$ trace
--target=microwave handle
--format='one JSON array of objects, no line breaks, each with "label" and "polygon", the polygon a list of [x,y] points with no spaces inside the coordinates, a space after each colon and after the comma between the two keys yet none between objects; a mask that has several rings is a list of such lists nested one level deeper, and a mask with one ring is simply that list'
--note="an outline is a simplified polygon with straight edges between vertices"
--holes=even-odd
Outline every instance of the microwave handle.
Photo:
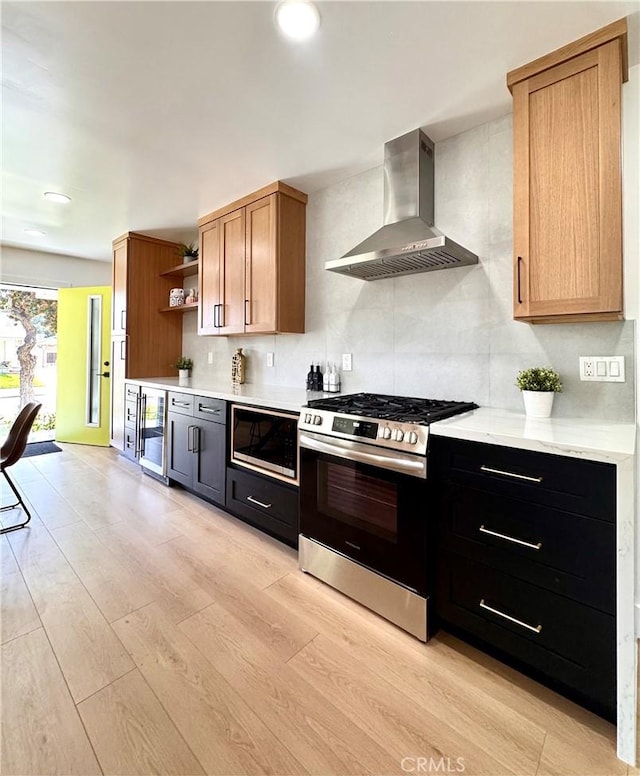
[{"label": "microwave handle", "polygon": [[370,446],[333,437],[329,443],[325,438],[311,432],[300,432],[299,437],[300,447],[344,459],[417,477],[426,478],[426,457],[416,456],[409,459],[406,455],[389,450],[383,452],[372,452]]}]

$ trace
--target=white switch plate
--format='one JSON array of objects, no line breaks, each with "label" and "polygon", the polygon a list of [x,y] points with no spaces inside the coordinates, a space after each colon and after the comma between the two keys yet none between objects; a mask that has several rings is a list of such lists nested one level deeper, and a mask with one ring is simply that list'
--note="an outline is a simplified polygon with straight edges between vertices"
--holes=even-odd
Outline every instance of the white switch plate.
[{"label": "white switch plate", "polygon": [[273,367],[274,365],[274,353],[272,352],[268,352],[267,355],[267,367]]},{"label": "white switch plate", "polygon": [[207,363],[210,365],[214,364],[213,363],[213,351],[209,351],[208,354],[207,359]]},{"label": "white switch plate", "polygon": [[352,371],[352,353],[343,353],[342,356],[342,372]]},{"label": "white switch plate", "polygon": [[590,356],[586,357],[579,357],[580,371],[580,381],[589,381],[625,382],[625,375],[624,356]]}]

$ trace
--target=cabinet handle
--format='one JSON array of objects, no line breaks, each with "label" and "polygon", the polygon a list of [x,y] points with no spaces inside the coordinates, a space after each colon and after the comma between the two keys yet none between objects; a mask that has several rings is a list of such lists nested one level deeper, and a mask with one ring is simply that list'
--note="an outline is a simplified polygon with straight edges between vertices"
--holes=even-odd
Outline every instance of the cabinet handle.
[{"label": "cabinet handle", "polygon": [[481,464],[480,470],[487,473],[495,474],[531,482],[540,483],[543,481],[543,477],[535,477],[524,475],[519,474],[507,471],[495,469]]},{"label": "cabinet handle", "polygon": [[219,309],[219,322],[218,327],[221,328],[225,326],[225,306],[222,302],[218,305]]},{"label": "cabinet handle", "polygon": [[219,313],[219,304],[215,304],[213,308],[213,324],[214,328],[220,328],[218,311]]},{"label": "cabinet handle", "polygon": [[500,617],[516,624],[523,628],[539,634],[542,629],[542,625],[533,626],[528,624],[487,605],[484,599],[481,599],[479,603],[480,607]]},{"label": "cabinet handle", "polygon": [[249,495],[249,496],[246,497],[246,500],[263,508],[267,509],[271,508],[272,504],[271,503],[267,504],[264,503],[260,501]]},{"label": "cabinet handle", "polygon": [[126,342],[127,341],[123,340],[120,343],[120,359],[124,361],[125,359],[126,361]]},{"label": "cabinet handle", "polygon": [[219,408],[215,408],[215,409],[204,406],[200,404],[198,406],[198,411],[203,413],[219,415],[221,411]]},{"label": "cabinet handle", "polygon": [[187,431],[187,452],[194,452],[193,447],[193,432],[194,426],[189,424]]},{"label": "cabinet handle", "polygon": [[517,298],[518,304],[522,304],[521,291],[521,264],[523,260],[519,255],[517,258]]},{"label": "cabinet handle", "polygon": [[193,426],[193,453],[200,453],[200,433],[201,429],[197,426]]},{"label": "cabinet handle", "polygon": [[135,447],[134,454],[138,457],[141,453],[142,427],[142,398],[139,394],[136,398],[136,420],[135,443]]},{"label": "cabinet handle", "polygon": [[122,309],[120,313],[120,328],[123,330],[127,329],[126,328],[126,309]]},{"label": "cabinet handle", "polygon": [[479,532],[510,542],[536,550],[540,550],[542,546],[541,542],[534,544],[490,530],[481,525],[479,529]]},{"label": "cabinet handle", "polygon": [[140,398],[140,417],[139,421],[140,437],[140,456],[144,457],[146,450],[146,442],[145,433],[146,422],[147,400],[146,395],[142,394]]},{"label": "cabinet handle", "polygon": [[183,402],[177,401],[172,399],[172,406],[178,406],[187,408],[191,406],[189,402]]},{"label": "cabinet handle", "polygon": [[[250,300],[245,298],[244,303],[244,324],[246,325],[250,325],[250,320],[247,319],[250,317]],[[247,309],[249,305],[249,317],[247,314]]]}]

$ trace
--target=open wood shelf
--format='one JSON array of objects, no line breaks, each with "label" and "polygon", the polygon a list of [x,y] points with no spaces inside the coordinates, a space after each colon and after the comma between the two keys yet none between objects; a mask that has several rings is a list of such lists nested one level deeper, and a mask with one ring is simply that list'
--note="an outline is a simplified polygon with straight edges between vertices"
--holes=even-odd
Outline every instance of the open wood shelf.
[{"label": "open wood shelf", "polygon": [[183,263],[161,272],[160,275],[164,277],[185,277],[198,274],[199,268],[199,259],[197,259],[192,261]]},{"label": "open wood shelf", "polygon": [[198,308],[200,304],[196,303],[186,304],[171,306],[160,308],[159,312],[185,312],[189,310],[194,310]]}]

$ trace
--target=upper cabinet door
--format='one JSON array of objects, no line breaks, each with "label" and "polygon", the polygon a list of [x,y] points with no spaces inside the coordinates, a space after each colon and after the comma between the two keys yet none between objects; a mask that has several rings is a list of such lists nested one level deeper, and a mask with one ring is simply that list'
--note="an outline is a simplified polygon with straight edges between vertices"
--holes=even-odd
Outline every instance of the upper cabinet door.
[{"label": "upper cabinet door", "polygon": [[614,39],[512,84],[514,104],[514,318],[531,322],[559,322],[619,320],[622,316],[621,122],[621,79],[622,65],[620,39]]},{"label": "upper cabinet door", "polygon": [[221,234],[220,240],[221,294],[217,333],[226,335],[244,332],[245,306],[245,216],[244,209],[239,209],[219,219]]},{"label": "upper cabinet door", "polygon": [[127,331],[126,310],[127,312],[127,287],[128,265],[128,240],[126,239],[113,244],[113,257],[112,274],[113,278],[112,287],[113,292],[112,299],[112,319],[111,324],[112,334],[116,336],[126,335]]},{"label": "upper cabinet door", "polygon": [[273,194],[246,207],[246,259],[245,270],[246,290],[245,313],[245,332],[250,333],[263,333],[276,331],[277,289],[276,281],[277,271],[276,237],[277,195]]},{"label": "upper cabinet door", "polygon": [[200,227],[199,242],[199,251],[200,261],[198,282],[199,286],[198,333],[206,335],[217,334],[221,294],[220,237],[220,228],[218,220]]}]

